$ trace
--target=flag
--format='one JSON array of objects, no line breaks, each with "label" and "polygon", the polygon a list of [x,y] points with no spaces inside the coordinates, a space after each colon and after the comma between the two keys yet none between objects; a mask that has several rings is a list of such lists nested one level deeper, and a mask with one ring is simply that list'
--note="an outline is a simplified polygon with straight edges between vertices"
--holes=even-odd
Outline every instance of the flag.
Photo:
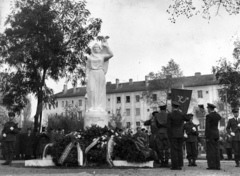
[{"label": "flag", "polygon": [[184,114],[188,114],[187,113],[191,99],[192,94],[192,90],[180,89],[171,89],[171,100],[174,101],[178,102],[180,104],[180,108],[181,110]]}]

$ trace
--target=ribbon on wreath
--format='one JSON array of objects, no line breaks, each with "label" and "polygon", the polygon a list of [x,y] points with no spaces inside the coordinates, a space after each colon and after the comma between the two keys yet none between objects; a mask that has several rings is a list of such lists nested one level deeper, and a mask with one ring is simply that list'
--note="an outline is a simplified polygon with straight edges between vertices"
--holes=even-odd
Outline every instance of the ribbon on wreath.
[{"label": "ribbon on wreath", "polygon": [[62,165],[66,159],[70,152],[72,148],[76,145],[77,149],[77,153],[78,159],[77,157],[78,163],[78,165],[82,166],[83,164],[83,152],[80,146],[79,142],[72,142],[68,144],[64,150],[61,156],[58,161],[58,163]]},{"label": "ribbon on wreath", "polygon": [[107,152],[106,153],[106,159],[110,166],[110,167],[114,166],[112,159],[112,156],[114,144],[114,138],[113,140],[114,136],[111,136],[107,143],[106,148]]}]

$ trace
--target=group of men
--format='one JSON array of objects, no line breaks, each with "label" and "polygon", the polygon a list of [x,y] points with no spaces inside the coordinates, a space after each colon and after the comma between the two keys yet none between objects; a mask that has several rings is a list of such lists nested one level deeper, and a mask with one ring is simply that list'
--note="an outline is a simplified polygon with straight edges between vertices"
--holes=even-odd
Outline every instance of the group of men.
[{"label": "group of men", "polygon": [[[197,166],[196,161],[198,153],[198,125],[196,125],[192,122],[193,118],[193,114],[183,114],[179,108],[180,104],[177,102],[172,101],[172,111],[168,113],[166,105],[160,106],[160,112],[156,111],[152,113],[152,118],[144,122],[144,126],[150,126],[152,135],[151,135],[149,144],[151,148],[155,150],[158,156],[159,161],[162,167],[169,167],[168,161],[171,157],[171,170],[181,170],[183,166],[183,145],[185,141],[188,162],[189,160],[188,166]],[[209,170],[221,170],[220,162],[219,143],[219,132],[218,127],[221,117],[215,110],[216,106],[212,104],[208,103],[207,108],[208,113],[206,116],[205,132],[206,148],[206,157]],[[233,138],[233,147],[235,154],[236,167],[239,167],[240,153],[240,120],[237,119],[239,110],[237,109],[233,109],[233,113],[235,118],[229,120],[227,127],[228,136]]]}]

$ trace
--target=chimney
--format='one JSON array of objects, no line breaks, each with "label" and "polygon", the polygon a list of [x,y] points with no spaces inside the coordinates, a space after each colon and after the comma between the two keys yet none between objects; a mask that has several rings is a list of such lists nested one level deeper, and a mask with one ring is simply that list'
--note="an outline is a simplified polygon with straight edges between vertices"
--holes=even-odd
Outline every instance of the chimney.
[{"label": "chimney", "polygon": [[129,85],[132,85],[133,83],[133,79],[129,79]]},{"label": "chimney", "polygon": [[64,95],[67,91],[67,86],[68,85],[64,84],[63,91]]},{"label": "chimney", "polygon": [[119,79],[116,79],[116,89],[118,89],[119,85]]},{"label": "chimney", "polygon": [[149,79],[148,81],[149,77],[147,76],[145,76],[145,86],[148,86],[149,84]]},{"label": "chimney", "polygon": [[195,76],[201,76],[201,72],[197,72],[196,71]]},{"label": "chimney", "polygon": [[73,93],[76,93],[77,91],[77,85],[74,85],[73,89]]}]

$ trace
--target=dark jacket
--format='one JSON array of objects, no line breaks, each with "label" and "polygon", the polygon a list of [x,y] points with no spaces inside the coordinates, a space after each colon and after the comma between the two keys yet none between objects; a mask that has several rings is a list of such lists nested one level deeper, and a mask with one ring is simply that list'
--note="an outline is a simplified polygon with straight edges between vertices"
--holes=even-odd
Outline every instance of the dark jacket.
[{"label": "dark jacket", "polygon": [[240,141],[240,127],[239,129],[238,124],[240,124],[240,119],[237,120],[234,118],[230,119],[229,119],[226,129],[226,130],[228,133],[229,134],[232,132],[236,133],[235,134],[235,136],[232,136],[232,140],[235,141]]},{"label": "dark jacket", "polygon": [[[16,123],[9,121],[10,122],[6,122],[3,129],[2,134],[6,134],[8,136],[4,137],[4,139],[2,140],[7,141],[11,141],[15,142],[16,140],[16,135],[18,132],[18,130],[17,123]],[[13,130],[9,129],[12,127],[13,127]]]},{"label": "dark jacket", "polygon": [[206,118],[205,133],[206,139],[219,139],[219,133],[218,126],[220,119],[221,121],[221,117],[217,112],[213,111],[215,112],[212,112],[207,115],[206,114]]},{"label": "dark jacket", "polygon": [[154,115],[156,115],[156,124],[158,128],[158,132],[161,133],[167,134],[167,118],[168,114],[165,112],[161,112]]},{"label": "dark jacket", "polygon": [[183,129],[184,121],[188,120],[187,116],[183,114],[183,113],[178,110],[174,110],[174,111],[168,114],[167,120],[168,134],[169,138],[183,138]]},{"label": "dark jacket", "polygon": [[32,155],[33,153],[33,149],[34,139],[34,135],[31,133],[29,136],[26,132],[23,137],[24,141],[25,141],[24,144],[24,154],[27,155]]},{"label": "dark jacket", "polygon": [[[198,142],[198,126],[196,125],[192,122],[188,122],[184,124],[184,130],[185,132],[188,136],[185,141],[188,142]],[[195,132],[193,129],[194,127],[196,130]]]}]

